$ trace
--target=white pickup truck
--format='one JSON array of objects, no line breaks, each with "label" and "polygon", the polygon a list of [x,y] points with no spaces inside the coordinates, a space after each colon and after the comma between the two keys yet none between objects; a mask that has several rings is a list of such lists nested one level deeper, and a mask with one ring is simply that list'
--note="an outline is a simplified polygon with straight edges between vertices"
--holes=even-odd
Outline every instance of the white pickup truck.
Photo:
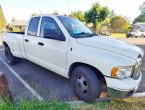
[{"label": "white pickup truck", "polygon": [[70,79],[75,92],[77,97],[81,100],[88,102],[93,102],[97,98],[99,98],[102,90],[102,83],[106,84],[107,91],[109,96],[114,98],[123,98],[131,96],[137,89],[141,81],[142,75],[140,68],[144,52],[141,48],[116,40],[104,37],[100,37],[94,33],[81,22],[73,18],[67,16],[53,15],[42,15],[31,17],[26,28],[25,33],[6,33],[3,37],[3,43],[5,51],[5,55],[8,63],[12,65],[20,62],[20,59],[23,58],[33,62],[58,74]]},{"label": "white pickup truck", "polygon": [[126,35],[126,38],[131,38],[129,37],[135,38],[142,37],[140,38],[145,38],[145,32],[141,30],[133,30],[132,32],[128,32]]}]

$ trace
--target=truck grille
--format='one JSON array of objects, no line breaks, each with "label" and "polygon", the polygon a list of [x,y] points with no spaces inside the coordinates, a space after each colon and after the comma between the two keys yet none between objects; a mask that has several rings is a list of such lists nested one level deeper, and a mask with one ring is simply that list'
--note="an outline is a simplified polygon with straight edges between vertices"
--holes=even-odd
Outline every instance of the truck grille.
[{"label": "truck grille", "polygon": [[135,66],[132,78],[134,79],[138,79],[138,77],[140,73],[141,68],[140,65],[135,65]]},{"label": "truck grille", "polygon": [[143,56],[139,55],[134,69],[132,77],[134,79],[138,79],[140,75],[141,67],[142,61],[142,57]]}]

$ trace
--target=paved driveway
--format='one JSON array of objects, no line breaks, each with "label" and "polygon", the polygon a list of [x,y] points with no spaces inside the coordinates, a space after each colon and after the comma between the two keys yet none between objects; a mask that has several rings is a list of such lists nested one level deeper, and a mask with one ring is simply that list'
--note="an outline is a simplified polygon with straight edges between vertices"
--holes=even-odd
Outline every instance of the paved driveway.
[{"label": "paved driveway", "polygon": [[[57,97],[58,99],[65,100],[69,101],[75,96],[71,86],[69,80],[48,70],[37,65],[33,63],[26,60],[22,60],[22,61],[20,64],[12,66],[10,66],[19,76],[39,94],[40,94],[41,97],[45,99],[48,99],[52,97]],[[28,98],[33,97],[32,93],[17,79],[7,67],[0,61],[0,71],[5,73],[6,76],[10,85],[10,87],[12,91],[12,93],[16,100],[20,98],[18,97]],[[142,67],[143,73],[143,77],[139,88],[137,92],[145,92],[145,58],[144,58]],[[5,61],[4,53],[3,50],[0,50],[0,57]],[[142,47],[145,51],[145,45],[140,45],[140,47]]]},{"label": "paved driveway", "polygon": [[[12,66],[10,66],[17,74],[33,88],[42,98],[47,99],[54,97],[57,97],[58,99],[65,100],[71,100],[71,96],[72,98],[74,95],[72,88],[70,84],[70,81],[67,79],[48,70],[33,63],[26,60],[22,60],[22,61],[20,64]],[[23,91],[23,87],[22,86],[20,87],[16,85],[20,83],[22,83],[17,79],[17,84],[15,85],[12,84],[16,79],[13,79],[14,75],[9,71],[6,70],[8,70],[3,64],[1,61],[0,64],[4,66],[0,66],[0,71],[4,72],[6,75],[8,80],[11,80],[9,84],[10,84],[12,92],[13,90],[14,92],[14,97],[20,97],[16,95],[18,95],[20,93],[16,91]],[[3,51],[2,52],[1,50],[0,55],[5,62],[5,57]],[[27,90],[25,87],[25,92],[24,97],[27,97]],[[16,92],[17,94],[15,94],[15,90]]]},{"label": "paved driveway", "polygon": [[[144,55],[142,67],[142,71],[143,75],[142,80],[140,84],[140,86],[138,90],[138,92],[143,92],[144,91],[145,93],[145,57]],[[145,52],[145,45],[141,45],[138,47],[142,47],[140,48],[144,49]]]}]

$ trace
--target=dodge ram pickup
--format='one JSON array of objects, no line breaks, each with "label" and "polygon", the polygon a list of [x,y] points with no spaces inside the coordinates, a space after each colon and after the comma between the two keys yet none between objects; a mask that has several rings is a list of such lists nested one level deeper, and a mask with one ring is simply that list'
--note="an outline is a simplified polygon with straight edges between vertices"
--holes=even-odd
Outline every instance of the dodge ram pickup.
[{"label": "dodge ram pickup", "polygon": [[118,98],[125,98],[133,95],[136,91],[140,83],[142,77],[141,68],[142,60],[144,55],[144,51],[140,48],[114,39],[99,36],[92,31],[81,22],[80,21],[68,16],[54,15],[40,15],[31,17],[26,28],[25,33],[5,33],[3,37],[3,43],[6,57],[8,64],[12,65],[20,63],[21,57],[28,60],[52,71],[60,75],[70,79],[73,88],[76,95],[78,99],[83,100],[87,102],[92,102],[99,98],[102,90],[102,83],[106,85],[106,89],[109,97]]}]

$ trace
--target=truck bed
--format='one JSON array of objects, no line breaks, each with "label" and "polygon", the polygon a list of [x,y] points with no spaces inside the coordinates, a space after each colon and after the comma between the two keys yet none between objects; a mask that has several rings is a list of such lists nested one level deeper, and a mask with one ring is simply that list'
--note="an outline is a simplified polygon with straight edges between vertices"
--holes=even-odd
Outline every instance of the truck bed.
[{"label": "truck bed", "polygon": [[24,52],[23,37],[24,39],[24,32],[9,32],[5,33],[3,37],[3,41],[4,41],[9,45],[7,46],[11,47],[11,50],[13,51],[11,51],[14,56],[18,57],[23,58],[22,54],[20,53]]}]

